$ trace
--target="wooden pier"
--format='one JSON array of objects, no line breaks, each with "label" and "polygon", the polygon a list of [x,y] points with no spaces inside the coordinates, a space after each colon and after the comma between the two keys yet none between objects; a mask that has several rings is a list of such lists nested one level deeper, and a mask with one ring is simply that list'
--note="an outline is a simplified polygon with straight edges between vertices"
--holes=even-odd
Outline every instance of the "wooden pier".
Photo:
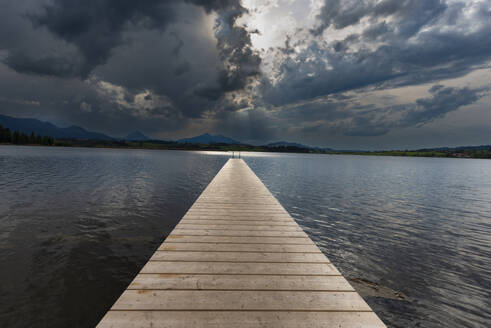
[{"label": "wooden pier", "polygon": [[225,328],[280,327],[296,328],[301,327],[386,327],[383,323],[320,250],[291,217],[242,159],[229,159],[217,175],[100,322],[98,328],[158,327],[165,328],[221,327]]}]

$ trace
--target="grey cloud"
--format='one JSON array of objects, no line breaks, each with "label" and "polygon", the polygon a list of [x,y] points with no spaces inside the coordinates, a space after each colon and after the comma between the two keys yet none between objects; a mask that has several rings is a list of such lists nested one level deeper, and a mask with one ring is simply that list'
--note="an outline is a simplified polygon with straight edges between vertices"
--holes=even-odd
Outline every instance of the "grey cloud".
[{"label": "grey cloud", "polygon": [[330,97],[321,97],[316,99],[298,103],[294,105],[286,105],[268,114],[267,119],[275,121],[280,128],[274,131],[276,135],[280,135],[289,130],[304,136],[313,135],[319,136],[376,137],[384,136],[390,132],[399,129],[420,127],[442,118],[449,113],[476,102],[489,92],[485,89],[478,89],[451,87],[446,87],[442,85],[434,85],[428,91],[431,96],[418,99],[411,103],[386,106],[371,104],[360,103],[359,98],[340,94]]},{"label": "grey cloud", "polygon": [[374,17],[380,17],[384,18],[388,16],[393,16],[394,21],[393,26],[393,32],[401,37],[409,37],[415,34],[423,27],[433,22],[447,10],[448,6],[444,0],[408,0],[404,1],[390,0],[385,0],[377,3],[373,8],[373,12],[369,12],[368,14]]},{"label": "grey cloud", "polygon": [[260,69],[261,59],[258,53],[253,51],[249,32],[245,28],[235,24],[236,20],[244,13],[244,9],[240,6],[235,6],[230,9],[219,11],[220,16],[215,26],[215,34],[217,38],[217,46],[219,57],[222,63],[216,83],[196,90],[196,94],[214,101],[219,98],[224,91],[227,92],[243,89],[251,79],[257,77],[261,74]]},{"label": "grey cloud", "polygon": [[[93,68],[106,62],[110,55],[113,48],[123,42],[122,33],[125,28],[129,24],[141,25],[147,28],[165,28],[175,17],[171,1],[158,1],[154,0],[132,1],[106,0],[94,2],[89,2],[81,0],[57,0],[45,6],[42,12],[29,15],[30,19],[35,27],[44,27],[56,36],[70,44],[75,45],[84,59],[80,66],[74,71],[73,75],[79,74],[83,77],[87,76]],[[57,71],[53,70],[52,75],[56,75]],[[38,73],[45,73],[43,70]]]},{"label": "grey cloud", "polygon": [[[177,9],[183,6],[183,2],[176,0],[159,1],[155,0],[133,1],[105,0],[96,2],[55,0],[26,15],[37,30],[45,29],[57,38],[65,42],[64,46],[60,44],[57,50],[61,54],[45,53],[36,53],[35,48],[31,51],[10,49],[4,63],[17,71],[28,74],[51,75],[61,77],[77,77],[86,78],[96,68],[106,64],[113,55],[116,48],[128,44],[127,32],[145,29],[164,31],[170,24],[187,19],[185,11]],[[245,27],[235,25],[237,18],[246,12],[238,0],[218,0],[214,1],[188,0],[184,2],[203,8],[207,12],[215,11],[218,15],[217,23],[215,27],[217,40],[217,51],[220,61],[210,62],[218,72],[215,83],[210,83],[210,90],[201,91],[197,90],[196,95],[201,96],[213,101],[221,97],[227,92],[240,91],[253,78],[259,75],[260,56],[252,51],[249,34]],[[172,33],[176,37],[172,51],[177,61],[184,43],[176,33]],[[174,71],[176,75],[182,75],[190,69],[189,63],[180,62]],[[68,56],[66,48],[70,48],[72,55]],[[73,45],[76,50],[73,56]]]},{"label": "grey cloud", "polygon": [[174,73],[177,77],[178,76],[182,75],[191,70],[191,66],[189,62],[187,61],[185,61],[181,63],[174,69]]},{"label": "grey cloud", "polygon": [[[446,4],[442,1],[431,0],[427,1],[408,0],[395,2],[383,1],[377,4],[373,1],[349,2],[326,1],[326,5],[341,10],[359,4],[366,7],[365,16],[372,18],[390,14],[392,19],[380,22],[373,19],[368,21],[368,26],[359,34],[352,34],[328,44],[320,37],[304,41],[300,51],[294,51],[295,42],[284,45],[290,49],[277,49],[284,55],[278,63],[276,71],[277,82],[273,85],[264,80],[262,92],[265,99],[274,105],[279,106],[293,102],[365,87],[389,88],[396,86],[421,84],[461,76],[488,62],[491,58],[491,39],[488,34],[491,27],[491,17],[489,9],[484,8],[482,4],[467,4],[468,8],[459,3]],[[461,28],[456,28],[452,23],[457,15]],[[342,19],[344,15],[334,15],[332,19]],[[328,21],[330,26],[338,23]],[[339,22],[339,26],[345,26]]]},{"label": "grey cloud", "polygon": [[261,109],[256,109],[243,112],[223,112],[217,116],[218,124],[216,130],[224,134],[232,136],[244,142],[255,144],[259,144],[264,143],[276,138],[279,128],[273,124],[271,114]]},{"label": "grey cloud", "polygon": [[441,85],[435,85],[428,91],[433,95],[429,98],[422,98],[417,100],[414,108],[408,111],[398,125],[403,126],[408,126],[425,124],[443,116],[448,113],[456,110],[463,106],[474,103],[482,97],[482,90],[478,89],[460,88],[445,87]]},{"label": "grey cloud", "polygon": [[404,128],[416,126],[421,126],[443,117],[450,112],[455,111],[464,106],[474,103],[480,99],[486,91],[481,89],[476,89],[448,87],[441,85],[435,85],[428,90],[432,96],[418,99],[414,103],[380,108],[375,111],[369,111],[365,113],[353,113],[353,119],[342,126],[346,129],[345,134],[351,136],[378,136],[383,135],[396,128]]},{"label": "grey cloud", "polygon": [[357,24],[364,18],[368,18],[372,20],[380,17],[384,17],[392,16],[395,21],[396,33],[407,37],[417,32],[420,28],[434,19],[444,12],[447,7],[443,0],[384,0],[380,1],[372,0],[325,0],[324,4],[318,17],[320,24],[311,32],[315,35],[321,34],[324,30],[332,26],[336,29],[342,29],[349,26]]},{"label": "grey cloud", "polygon": [[[327,0],[312,31],[302,30],[286,37],[284,47],[257,53],[252,47],[250,34],[259,32],[237,22],[247,11],[238,0],[135,1],[121,0],[84,1],[80,0],[19,0],[2,2],[0,17],[0,111],[15,116],[28,116],[76,124],[115,135],[122,135],[134,130],[168,134],[201,124],[238,139],[253,142],[304,137],[317,143],[334,135],[349,138],[386,135],[395,130],[424,126],[443,117],[448,113],[480,99],[480,90],[435,86],[430,90],[430,97],[420,99],[413,103],[395,106],[359,104],[357,93],[369,89],[381,89],[426,83],[446,83],[440,80],[462,76],[491,61],[491,11],[487,2],[453,2],[434,0]],[[261,73],[261,55],[269,56],[267,70],[272,69],[273,80]],[[116,94],[101,92],[99,82],[110,83]],[[215,24],[210,24],[210,17],[216,17]]]},{"label": "grey cloud", "polygon": [[319,35],[326,29],[332,25],[337,29],[341,29],[348,26],[358,23],[363,17],[367,15],[373,1],[361,0],[326,0],[318,17],[321,23],[317,28],[312,31],[315,35]]},{"label": "grey cloud", "polygon": [[[105,0],[94,2],[89,2],[82,0],[55,0],[43,6],[43,10],[27,15],[36,28],[44,27],[54,35],[68,43],[75,45],[84,59],[83,62],[72,63],[73,69],[72,76],[86,76],[97,66],[105,63],[111,55],[111,51],[117,46],[125,42],[123,36],[125,30],[135,26],[150,29],[164,29],[177,19],[175,7],[181,3],[177,0],[145,0],[137,1]],[[244,12],[238,0],[209,1],[197,0],[187,0],[186,2],[203,7],[208,12],[212,10],[234,11],[238,14],[228,23],[233,24],[238,16]],[[21,71],[25,66],[30,68],[26,73],[35,73],[56,75],[60,73],[56,66],[57,56],[49,59],[53,64],[53,72],[48,72],[45,65],[40,66],[39,73],[34,70],[37,66],[35,61],[12,67]],[[174,50],[176,55],[182,45],[178,43]],[[22,58],[10,59],[10,62],[19,62]],[[64,71],[62,76],[68,75]]]},{"label": "grey cloud", "polygon": [[376,39],[385,35],[389,32],[389,28],[388,24],[384,21],[383,22],[376,24],[372,25],[363,31],[362,35],[364,39],[372,40],[376,40]]},{"label": "grey cloud", "polygon": [[178,57],[179,54],[184,44],[183,40],[181,39],[177,33],[178,32],[173,31],[172,33],[171,31],[171,35],[175,37],[177,42],[177,43],[174,47],[172,51],[172,54],[177,57]]},{"label": "grey cloud", "polygon": [[72,77],[86,74],[84,67],[84,60],[76,55],[70,58],[63,56],[55,56],[34,58],[18,51],[11,51],[4,61],[5,64],[17,71],[29,74],[46,75],[53,75],[59,77]]}]

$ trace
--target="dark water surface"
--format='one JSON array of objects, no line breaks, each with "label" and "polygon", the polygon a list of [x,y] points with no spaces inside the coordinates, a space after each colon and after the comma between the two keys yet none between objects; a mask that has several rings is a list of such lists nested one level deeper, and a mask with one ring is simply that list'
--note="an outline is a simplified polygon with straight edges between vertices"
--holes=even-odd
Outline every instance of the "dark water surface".
[{"label": "dark water surface", "polygon": [[265,157],[256,156],[246,159],[249,165],[290,213],[346,277],[366,280],[407,295],[406,301],[382,297],[364,297],[389,327],[491,327],[491,160],[431,158],[377,157],[337,155],[278,155]]},{"label": "dark water surface", "polygon": [[211,156],[195,152],[27,147],[0,146],[0,327],[94,327],[163,240],[226,161],[226,156]]},{"label": "dark water surface", "polygon": [[[369,281],[368,287],[391,291],[405,297],[390,297],[390,293],[368,293],[367,301],[390,327],[491,327],[491,160],[477,160],[307,155],[245,154],[245,159],[254,171],[343,273],[356,281]],[[224,154],[194,152],[26,147],[0,146],[0,327],[93,327],[99,320],[226,161]]]}]

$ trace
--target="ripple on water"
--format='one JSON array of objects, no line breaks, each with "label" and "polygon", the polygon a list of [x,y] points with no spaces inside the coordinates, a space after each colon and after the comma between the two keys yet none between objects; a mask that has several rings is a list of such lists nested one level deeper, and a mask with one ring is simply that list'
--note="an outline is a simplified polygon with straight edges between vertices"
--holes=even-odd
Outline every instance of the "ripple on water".
[{"label": "ripple on water", "polygon": [[20,147],[0,146],[0,260],[0,280],[9,284],[0,283],[0,327],[93,327],[112,304],[157,247],[225,162],[227,157],[188,152]]},{"label": "ripple on water", "polygon": [[[443,159],[269,154],[243,154],[250,166],[322,250],[351,281],[377,313],[390,327],[491,327],[490,302],[491,264],[491,161]],[[9,284],[0,284],[0,327],[93,327],[107,310],[228,158],[221,153],[0,146],[0,280]]]},{"label": "ripple on water", "polygon": [[[490,307],[491,261],[491,161],[480,160],[468,161],[444,159],[338,156],[283,155],[276,157],[246,157],[246,161],[269,188],[279,191],[276,196],[323,251],[351,281],[369,303],[390,327],[491,327]],[[279,178],[269,172],[282,171],[289,179]],[[390,296],[391,294],[404,295],[404,299]],[[296,195],[304,195],[301,200]]]}]

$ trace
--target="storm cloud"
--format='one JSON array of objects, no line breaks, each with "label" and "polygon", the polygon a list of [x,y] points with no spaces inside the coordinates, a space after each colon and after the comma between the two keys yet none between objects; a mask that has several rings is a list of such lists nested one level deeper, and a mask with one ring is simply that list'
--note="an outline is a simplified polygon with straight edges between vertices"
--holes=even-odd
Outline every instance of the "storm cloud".
[{"label": "storm cloud", "polygon": [[0,0],[0,112],[7,115],[40,118],[67,125],[74,124],[116,135],[123,135],[137,129],[154,137],[171,138],[217,131],[255,144],[282,139],[331,146],[332,140],[346,140],[365,145],[386,138],[396,131],[435,127],[454,113],[466,113],[467,108],[474,106],[484,121],[489,103],[489,65],[491,61],[491,7],[488,0],[465,1],[455,0],[275,0],[271,1],[227,0],[148,0],[138,1],[116,0],[85,1],[79,0]]},{"label": "storm cloud", "polygon": [[[153,0],[135,1],[104,0],[94,2],[56,0],[30,10],[16,13],[22,17],[16,23],[31,24],[32,33],[48,34],[48,41],[54,43],[50,49],[41,49],[35,44],[29,44],[21,39],[18,44],[10,45],[2,62],[19,73],[64,78],[75,78],[86,80],[92,76],[107,75],[108,82],[126,89],[126,94],[134,96],[146,90],[169,99],[176,110],[184,116],[197,117],[206,111],[214,111],[225,103],[234,110],[240,107],[240,103],[234,101],[234,93],[240,93],[252,79],[260,74],[260,58],[252,49],[248,32],[244,27],[236,25],[235,21],[247,11],[238,1],[212,1],[190,0],[183,2],[174,0],[160,1]],[[201,49],[190,47],[193,53],[183,54],[184,43],[182,34],[189,37],[200,33],[207,15],[216,14],[213,30],[215,39],[201,40]],[[124,73],[118,77],[111,66],[123,69],[137,65],[141,72],[157,69],[162,75],[155,79],[152,75],[147,79],[136,71],[134,77],[127,79]],[[198,52],[203,53],[207,62],[191,61]],[[134,52],[132,57],[118,55],[123,51]],[[170,83],[174,83],[179,88],[165,87]],[[180,78],[180,82],[172,82],[172,78]],[[175,25],[187,25],[177,29]],[[169,27],[172,23],[173,29],[169,32]]]},{"label": "storm cloud", "polygon": [[[309,32],[314,36],[307,40],[303,35],[304,31],[300,32],[297,41],[286,43],[281,52],[288,55],[282,57],[277,63],[275,74],[276,82],[274,86],[266,82],[263,89],[264,96],[271,104],[278,105],[370,86],[387,88],[404,85],[412,85],[432,82],[465,75],[480,65],[486,65],[491,59],[491,39],[488,35],[491,28],[491,10],[488,2],[455,2],[448,4],[441,0],[385,1],[354,0],[346,1],[326,0],[318,16],[319,26]],[[357,25],[358,31],[343,37],[339,30]]]},{"label": "storm cloud", "polygon": [[408,127],[413,126],[421,126],[443,117],[448,113],[455,111],[464,106],[474,103],[484,95],[485,90],[477,89],[445,87],[441,85],[434,85],[428,91],[432,96],[418,99],[413,103],[382,108],[375,111],[371,110],[367,112],[357,115],[353,115],[352,121],[347,124],[345,134],[353,136],[376,136],[388,133],[391,129]]}]

